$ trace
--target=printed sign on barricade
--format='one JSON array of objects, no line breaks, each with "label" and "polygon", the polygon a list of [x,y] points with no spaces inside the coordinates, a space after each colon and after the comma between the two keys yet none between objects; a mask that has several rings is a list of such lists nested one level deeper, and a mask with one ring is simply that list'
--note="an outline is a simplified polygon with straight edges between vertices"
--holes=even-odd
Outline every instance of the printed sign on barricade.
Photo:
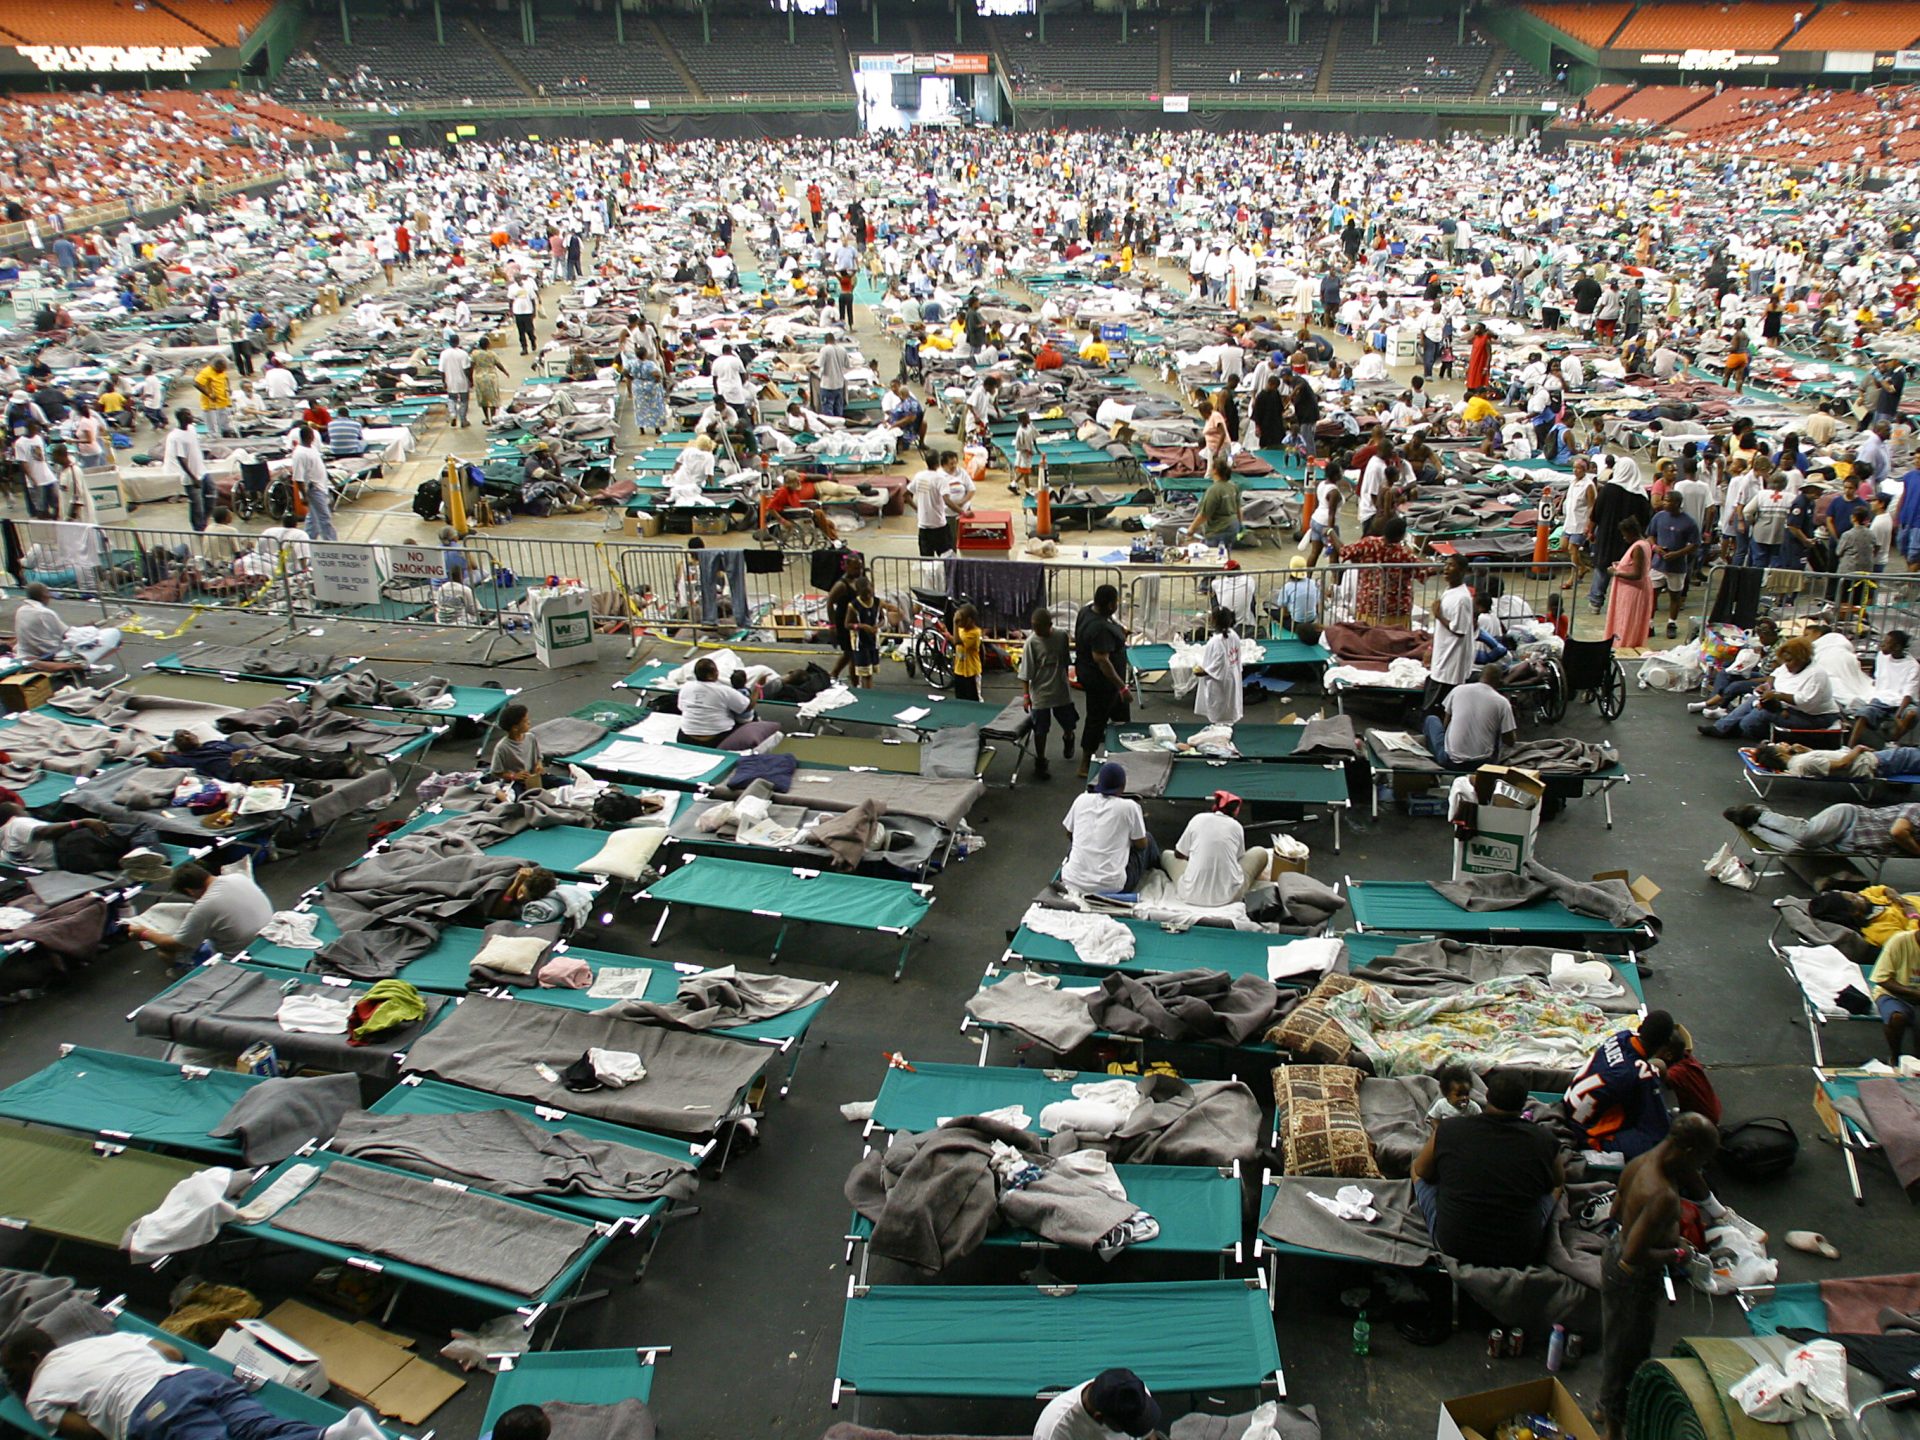
[{"label": "printed sign on barricade", "polygon": [[364,546],[314,542],[311,547],[311,568],[313,596],[316,601],[327,604],[359,605],[377,603],[381,596],[380,579],[375,566],[373,550]]}]

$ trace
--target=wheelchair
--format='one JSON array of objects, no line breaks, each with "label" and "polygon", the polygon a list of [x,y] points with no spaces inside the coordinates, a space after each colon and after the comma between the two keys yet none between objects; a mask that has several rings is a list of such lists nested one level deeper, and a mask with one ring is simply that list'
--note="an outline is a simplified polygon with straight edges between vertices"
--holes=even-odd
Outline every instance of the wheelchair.
[{"label": "wheelchair", "polygon": [[1569,696],[1594,703],[1601,718],[1610,723],[1624,712],[1628,690],[1627,678],[1623,667],[1613,654],[1613,641],[1609,638],[1582,641],[1569,638],[1565,643],[1560,663],[1564,673],[1566,690]]}]

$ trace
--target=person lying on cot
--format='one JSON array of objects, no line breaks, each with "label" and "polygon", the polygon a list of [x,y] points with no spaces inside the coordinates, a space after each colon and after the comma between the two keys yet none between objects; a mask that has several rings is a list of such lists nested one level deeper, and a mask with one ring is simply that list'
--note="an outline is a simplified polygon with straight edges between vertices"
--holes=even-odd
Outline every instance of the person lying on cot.
[{"label": "person lying on cot", "polygon": [[1856,891],[1842,888],[1828,888],[1813,896],[1807,904],[1810,918],[1858,931],[1871,945],[1883,946],[1897,934],[1920,931],[1920,895],[1904,895],[1885,885],[1872,885]]},{"label": "person lying on cot", "polygon": [[184,1352],[160,1339],[120,1333],[88,1337],[57,1346],[44,1330],[28,1325],[13,1331],[0,1348],[0,1362],[10,1386],[34,1418],[61,1437],[103,1437],[107,1440],[386,1440],[370,1411],[357,1407],[326,1428],[275,1415],[231,1377],[186,1362]]},{"label": "person lying on cot", "polygon": [[1826,808],[1805,819],[1748,805],[1728,807],[1722,817],[1778,850],[1786,852],[1828,852],[1855,855],[1902,854],[1920,856],[1920,802],[1875,808],[1844,802]]},{"label": "person lying on cot", "polygon": [[551,895],[559,882],[551,871],[539,866],[522,866],[504,890],[490,902],[482,902],[485,915],[491,919],[515,918],[522,907]]},{"label": "person lying on cot", "polygon": [[1895,745],[1884,748],[1856,745],[1841,749],[1816,750],[1796,743],[1770,742],[1754,747],[1751,753],[1756,764],[1765,771],[1802,778],[1868,778],[1899,775],[1920,775],[1920,746]]},{"label": "person lying on cot", "polygon": [[225,738],[201,739],[190,729],[175,730],[169,748],[146,752],[144,759],[157,767],[186,769],[213,781],[248,783],[278,780],[315,780],[356,778],[366,773],[367,759],[353,750],[338,756],[297,755],[274,746],[243,744]]},{"label": "person lying on cot", "polygon": [[62,833],[87,828],[103,838],[111,832],[105,821],[95,818],[46,823],[33,818],[22,803],[0,803],[0,860],[43,868],[56,867],[54,842]]}]

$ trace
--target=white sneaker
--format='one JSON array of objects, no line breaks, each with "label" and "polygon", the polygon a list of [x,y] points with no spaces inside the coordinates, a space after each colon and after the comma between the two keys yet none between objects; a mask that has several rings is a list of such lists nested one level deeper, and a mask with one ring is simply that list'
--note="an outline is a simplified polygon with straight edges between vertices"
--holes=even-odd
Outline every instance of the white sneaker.
[{"label": "white sneaker", "polygon": [[1701,712],[1703,721],[1715,721],[1726,716],[1728,710],[1721,706],[1709,706]]},{"label": "white sneaker", "polygon": [[1723,1227],[1730,1228],[1744,1234],[1754,1245],[1764,1247],[1767,1239],[1767,1232],[1738,1214],[1727,1206],[1718,1217],[1712,1217],[1709,1228],[1717,1229]]},{"label": "white sneaker", "polygon": [[1711,701],[1689,702],[1686,708],[1689,713],[1699,714],[1707,710],[1712,705]]}]

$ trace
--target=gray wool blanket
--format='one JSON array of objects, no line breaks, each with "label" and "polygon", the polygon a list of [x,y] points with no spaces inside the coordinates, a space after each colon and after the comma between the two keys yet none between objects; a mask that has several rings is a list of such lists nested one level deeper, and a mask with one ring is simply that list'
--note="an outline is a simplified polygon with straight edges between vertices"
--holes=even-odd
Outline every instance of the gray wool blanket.
[{"label": "gray wool blanket", "polygon": [[188,648],[180,654],[181,663],[194,669],[230,674],[289,680],[318,679],[332,673],[340,664],[337,656],[249,647],[201,645]]},{"label": "gray wool blanket", "polygon": [[[1496,757],[1501,765],[1528,770],[1544,776],[1576,777],[1592,775],[1619,763],[1618,751],[1609,743],[1593,743],[1570,737],[1544,737],[1515,742]],[[1424,749],[1417,752],[1396,747],[1391,750],[1392,766],[1395,771],[1441,773],[1442,767]]]},{"label": "gray wool blanket", "polygon": [[1135,796],[1152,798],[1162,796],[1171,777],[1175,758],[1172,754],[1158,751],[1139,752],[1121,751],[1106,756],[1108,760],[1121,766],[1126,774],[1126,793]]},{"label": "gray wool blanket", "polygon": [[[1554,955],[1567,952],[1539,946],[1510,946],[1469,944],[1447,939],[1411,942],[1350,972],[1356,977],[1405,999],[1452,993],[1481,982],[1514,975],[1549,976]],[[1609,1013],[1636,1014],[1640,1002],[1631,989],[1622,984],[1617,996],[1583,998]],[[1579,961],[1601,960],[1605,958],[1581,951],[1573,957]]]},{"label": "gray wool blanket", "polygon": [[499,894],[522,866],[516,859],[487,856],[476,843],[456,831],[456,826],[482,817],[468,815],[448,824],[401,836],[383,850],[339,871],[331,878],[322,906],[343,933],[316,953],[321,969],[361,979],[388,978],[436,943],[442,927],[471,906]]},{"label": "gray wool blanket", "polygon": [[812,1004],[831,993],[827,985],[795,978],[739,972],[728,966],[680,978],[675,1001],[664,1003],[625,999],[594,1013],[625,1020],[648,1022],[694,1031],[735,1028],[786,1014]]},{"label": "gray wool blanket", "polygon": [[1859,1103],[1869,1123],[1869,1131],[1886,1152],[1900,1186],[1911,1194],[1920,1183],[1920,1110],[1912,1103],[1908,1089],[1899,1080],[1888,1078],[1861,1078],[1858,1083]]},{"label": "gray wool blanket", "polygon": [[655,1440],[656,1426],[650,1411],[644,1402],[629,1397],[611,1405],[599,1405],[562,1401],[544,1401],[541,1407],[549,1422],[548,1440]]},{"label": "gray wool blanket", "polygon": [[1543,899],[1554,899],[1576,914],[1606,921],[1613,928],[1624,929],[1656,921],[1634,898],[1625,883],[1615,880],[1578,882],[1535,861],[1528,860],[1524,874],[1471,875],[1457,881],[1429,882],[1434,890],[1453,903],[1474,913],[1513,909]]},{"label": "gray wool blanket", "polygon": [[344,1154],[396,1168],[448,1179],[513,1196],[576,1195],[635,1201],[690,1197],[697,1185],[693,1163],[629,1145],[592,1139],[574,1130],[549,1131],[506,1109],[454,1114],[352,1114],[339,1123],[332,1148]]},{"label": "gray wool blanket", "polygon": [[452,687],[445,678],[428,676],[402,686],[370,671],[356,670],[311,686],[309,693],[324,705],[421,708],[430,700],[448,692]]},{"label": "gray wool blanket", "polygon": [[551,1285],[597,1235],[593,1225],[513,1203],[482,1191],[437,1185],[427,1178],[392,1173],[362,1165],[330,1164],[311,1186],[270,1218],[275,1228],[384,1257],[522,1297],[536,1298]]},{"label": "gray wool blanket", "polygon": [[[1137,1209],[1078,1176],[1052,1169],[1039,1140],[1028,1132],[979,1117],[962,1117],[939,1129],[899,1138],[885,1150],[868,1152],[849,1175],[844,1192],[856,1210],[875,1224],[870,1243],[874,1253],[935,1274],[973,1252],[1001,1222],[1055,1243],[1087,1250]],[[1028,1187],[1004,1190],[990,1162],[996,1141],[1022,1152],[1048,1172]]]},{"label": "gray wool blanket", "polygon": [[1236,1046],[1260,1035],[1305,992],[1281,989],[1260,975],[1230,976],[1224,971],[1197,969],[1138,976],[1114,973],[1105,975],[1087,1005],[1096,1027],[1115,1034],[1171,1041],[1204,1041]]},{"label": "gray wool blanket", "polygon": [[1085,1148],[1100,1149],[1117,1163],[1229,1166],[1236,1160],[1250,1162],[1263,1136],[1260,1105],[1249,1087],[1240,1081],[1187,1081],[1168,1075],[1143,1075],[1136,1087],[1144,1099],[1119,1130],[1106,1137],[1082,1137],[1071,1131],[1057,1132],[1049,1142],[1050,1153],[1061,1154]]},{"label": "gray wool blanket", "polygon": [[965,1004],[968,1014],[982,1023],[1007,1027],[1059,1054],[1064,1054],[1092,1037],[1097,1029],[1088,1009],[1088,992],[1084,989],[1068,990],[1029,983],[1017,975],[993,985],[981,987]]},{"label": "gray wool blanket", "polygon": [[428,1015],[420,1022],[381,1035],[367,1045],[349,1046],[346,1035],[298,1033],[282,1030],[277,1019],[279,1007],[289,993],[308,993],[336,999],[357,997],[359,990],[305,983],[286,990],[287,979],[230,965],[201,966],[174,988],[146,1002],[133,1015],[135,1033],[233,1055],[262,1040],[274,1046],[282,1064],[331,1071],[351,1071],[387,1079],[398,1076],[397,1056],[451,1003],[445,996],[422,995]]},{"label": "gray wool blanket", "polygon": [[542,754],[548,756],[564,756],[573,754],[603,740],[610,732],[606,727],[588,720],[564,714],[533,727],[530,732],[539,744]]},{"label": "gray wool blanket", "polygon": [[137,752],[142,742],[137,736],[125,735],[105,726],[68,723],[43,712],[29,711],[10,717],[3,747],[14,767],[25,767],[35,773],[42,770],[78,775],[94,773],[110,760],[125,758]]},{"label": "gray wool blanket", "polygon": [[350,1074],[268,1078],[244,1093],[209,1135],[215,1138],[238,1138],[248,1165],[271,1165],[287,1158],[309,1142],[329,1140],[344,1117],[360,1108],[360,1077]]},{"label": "gray wool blanket", "polygon": [[[1411,1269],[1427,1264],[1435,1253],[1428,1227],[1415,1202],[1412,1180],[1355,1180],[1332,1177],[1287,1177],[1277,1184],[1275,1196],[1258,1226],[1262,1234],[1279,1242],[1369,1263]],[[1377,1221],[1348,1221],[1337,1218],[1307,1197],[1314,1192],[1331,1199],[1342,1187],[1357,1184],[1371,1192]]]},{"label": "gray wool blanket", "polygon": [[[767,1047],[673,1029],[644,1026],[609,1016],[505,999],[463,1004],[407,1052],[408,1070],[489,1093],[569,1110],[583,1115],[673,1135],[706,1135],[733,1115],[737,1098],[765,1068],[774,1052]],[[624,1087],[577,1093],[543,1077],[539,1065],[558,1073],[580,1060],[589,1048],[637,1052],[648,1070],[644,1079]]]},{"label": "gray wool blanket", "polygon": [[1351,717],[1342,714],[1309,720],[1302,726],[1299,739],[1292,754],[1295,759],[1321,754],[1331,758],[1345,759],[1352,758],[1358,751],[1359,745]]},{"label": "gray wool blanket", "polygon": [[921,777],[937,779],[968,780],[974,779],[981,746],[981,734],[978,725],[962,725],[934,731],[921,741],[919,753]]},{"label": "gray wool blanket", "polygon": [[1600,1285],[1604,1236],[1581,1227],[1569,1215],[1569,1205],[1576,1211],[1588,1198],[1613,1188],[1608,1183],[1569,1185],[1548,1229],[1546,1252],[1540,1264],[1522,1268],[1489,1267],[1464,1264],[1442,1254],[1441,1261],[1460,1289],[1503,1325],[1543,1335],[1557,1322],[1579,1332],[1597,1333],[1600,1320]]},{"label": "gray wool blanket", "polygon": [[[1230,1416],[1221,1416],[1193,1413],[1174,1421],[1168,1433],[1169,1440],[1243,1440],[1253,1421],[1254,1412],[1249,1411]],[[1274,1429],[1280,1440],[1320,1440],[1321,1431],[1315,1407],[1278,1404]]]},{"label": "gray wool blanket", "polygon": [[56,1344],[112,1333],[113,1323],[97,1305],[98,1291],[78,1289],[70,1279],[16,1269],[0,1269],[0,1340],[18,1328],[35,1327],[45,1331]]}]

